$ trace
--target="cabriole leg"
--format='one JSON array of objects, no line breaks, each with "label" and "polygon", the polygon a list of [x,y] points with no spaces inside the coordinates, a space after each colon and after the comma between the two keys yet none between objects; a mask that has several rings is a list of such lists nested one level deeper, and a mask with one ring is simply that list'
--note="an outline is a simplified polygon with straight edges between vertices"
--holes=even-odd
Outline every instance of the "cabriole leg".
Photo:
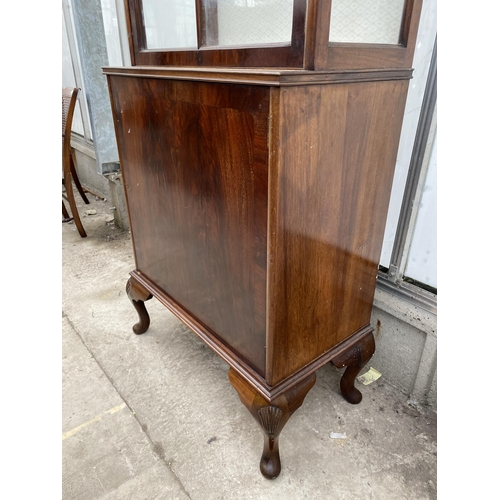
[{"label": "cabriole leg", "polygon": [[149,327],[150,323],[150,318],[145,306],[144,302],[152,298],[152,296],[142,285],[137,282],[134,278],[130,277],[127,282],[126,289],[127,294],[139,316],[139,322],[134,325],[133,328],[134,333],[139,335],[145,333]]},{"label": "cabriole leg", "polygon": [[341,392],[345,400],[352,404],[357,404],[361,402],[362,398],[362,394],[354,385],[355,379],[363,368],[373,355],[375,348],[375,343],[372,331],[349,349],[331,361],[338,368],[347,367],[341,379],[340,386]]},{"label": "cabriole leg", "polygon": [[276,398],[269,401],[259,393],[234,370],[230,367],[228,375],[229,380],[238,393],[240,399],[250,412],[262,429],[264,434],[264,446],[260,464],[261,473],[268,479],[274,479],[280,474],[281,466],[279,451],[279,435],[292,414],[301,406],[306,395],[316,381],[315,373],[313,373],[290,389]]}]

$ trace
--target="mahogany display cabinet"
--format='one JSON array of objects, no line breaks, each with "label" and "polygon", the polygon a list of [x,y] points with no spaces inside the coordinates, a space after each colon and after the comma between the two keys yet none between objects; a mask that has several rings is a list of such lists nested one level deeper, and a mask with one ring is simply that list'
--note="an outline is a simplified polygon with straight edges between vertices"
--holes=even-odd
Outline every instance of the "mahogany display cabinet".
[{"label": "mahogany display cabinet", "polygon": [[358,404],[362,398],[354,380],[373,354],[375,346],[370,320],[379,262],[420,13],[421,0],[263,0],[257,3],[238,0],[200,0],[182,1],[130,0],[126,3],[132,66],[103,68],[107,76],[126,195],[136,265],[127,284],[127,292],[140,318],[132,330],[140,335],[150,327],[145,302],[154,296],[229,364],[229,380],[265,434],[260,470],[266,478],[276,478],[281,470],[278,443],[281,430],[315,383],[315,371],[328,362],[346,369],[341,380],[341,393],[348,402]]}]

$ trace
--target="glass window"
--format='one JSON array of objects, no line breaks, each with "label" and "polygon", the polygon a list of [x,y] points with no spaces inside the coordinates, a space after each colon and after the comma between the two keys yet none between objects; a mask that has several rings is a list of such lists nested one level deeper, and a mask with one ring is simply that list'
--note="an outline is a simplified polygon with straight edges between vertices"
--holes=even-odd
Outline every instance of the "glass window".
[{"label": "glass window", "polygon": [[330,42],[386,44],[398,44],[405,4],[405,0],[333,0],[331,10],[330,34],[329,38]]},{"label": "glass window", "polygon": [[[81,87],[76,82],[74,71],[74,61],[71,52],[66,27],[66,21],[63,14],[62,19],[62,87]],[[82,116],[80,108],[80,101],[77,101],[75,108],[72,124],[72,131],[84,137],[84,128]],[[80,94],[79,99],[82,98]]]},{"label": "glass window", "polygon": [[[207,45],[234,46],[254,45],[291,42],[293,11],[293,0],[220,0],[216,2],[208,0],[206,2],[210,7],[211,12],[207,12],[206,18]],[[216,27],[211,19],[217,19]],[[216,16],[213,15],[216,8]]]},{"label": "glass window", "polygon": [[195,4],[195,0],[142,0],[144,24],[145,25],[147,49],[168,49],[197,48],[196,9]]}]

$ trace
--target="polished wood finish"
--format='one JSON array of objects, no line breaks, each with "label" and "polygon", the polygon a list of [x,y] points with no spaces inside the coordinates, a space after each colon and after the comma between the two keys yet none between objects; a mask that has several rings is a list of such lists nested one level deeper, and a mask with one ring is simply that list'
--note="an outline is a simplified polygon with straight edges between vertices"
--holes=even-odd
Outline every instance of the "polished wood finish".
[{"label": "polished wood finish", "polygon": [[134,325],[133,328],[134,333],[138,335],[145,333],[148,329],[150,325],[150,318],[145,306],[144,302],[152,298],[152,294],[136,280],[132,277],[130,277],[126,285],[126,292],[128,297],[131,301],[139,316],[139,322]]},{"label": "polished wood finish", "polygon": [[137,268],[176,301],[181,304],[223,341],[236,348],[239,354],[262,375],[265,368],[265,328],[267,173],[268,144],[267,140],[269,91],[261,87],[240,86],[234,88],[224,85],[151,79],[114,78],[112,83],[115,108],[121,108],[117,118],[119,141],[134,240],[141,243],[135,245]]},{"label": "polished wood finish", "polygon": [[74,196],[73,187],[73,180],[77,188],[85,203],[88,204],[89,202],[80,184],[74,163],[71,146],[71,127],[79,89],[71,87],[62,88],[62,158],[63,184],[66,190],[66,194],[62,196],[68,201],[70,206],[72,217],[70,217],[63,200],[62,205],[63,223],[73,219],[81,237],[87,236],[80,218]]},{"label": "polished wood finish", "polygon": [[[247,86],[153,78],[133,78],[112,76],[111,82],[122,168],[124,175],[138,270],[175,302],[179,304],[263,378],[271,388],[369,324],[378,263],[408,81],[388,81],[276,88],[274,93],[268,86]],[[292,357],[274,353],[294,352]]]},{"label": "polished wood finish", "polygon": [[65,206],[64,201],[62,201],[62,208],[63,222],[67,222],[71,220],[72,220],[72,216],[71,218]]},{"label": "polished wood finish", "polygon": [[72,178],[75,185],[81,197],[85,204],[89,204],[90,203],[82,186],[79,180],[79,178],[76,170],[75,161],[75,153],[73,149],[71,150],[70,163],[70,169]]},{"label": "polished wood finish", "polygon": [[287,391],[274,398],[265,398],[251,386],[234,370],[230,368],[228,374],[229,381],[237,391],[241,401],[249,411],[260,426],[264,434],[264,445],[260,465],[261,472],[267,479],[275,479],[281,472],[281,462],[279,452],[279,437],[282,430],[291,416],[302,404],[305,397],[316,381],[316,376],[314,372]]},{"label": "polished wood finish", "polygon": [[[270,167],[272,178],[270,190],[271,219],[269,223],[273,235],[270,241],[269,261],[267,382],[274,385],[369,323],[391,187],[404,108],[407,81],[371,82],[348,85],[311,86],[284,88],[279,94],[279,127],[273,163]],[[294,353],[293,357],[277,355],[285,350]]]},{"label": "polished wood finish", "polygon": [[196,8],[197,28],[198,47],[214,46],[218,46],[218,13],[217,15],[218,4],[217,0],[196,0],[195,4]]},{"label": "polished wood finish", "polygon": [[357,342],[348,349],[333,358],[332,363],[339,368],[347,367],[341,379],[340,388],[343,396],[350,404],[359,404],[362,399],[362,394],[354,385],[355,379],[363,368],[373,355],[375,350],[375,343],[373,333],[371,332],[363,337],[361,341]]},{"label": "polished wood finish", "polygon": [[409,80],[413,74],[411,69],[356,70],[352,71],[318,71],[263,69],[221,68],[170,67],[133,66],[135,67],[104,67],[105,75],[128,76],[139,78],[149,78],[182,81],[188,81],[258,85],[273,87],[292,87],[314,85],[325,85],[337,83],[347,83],[402,80]]},{"label": "polished wood finish", "polygon": [[311,0],[309,4],[305,34],[305,43],[303,68],[307,70],[321,70],[328,69],[327,61],[328,53],[328,37],[330,21],[331,4],[331,0]]}]

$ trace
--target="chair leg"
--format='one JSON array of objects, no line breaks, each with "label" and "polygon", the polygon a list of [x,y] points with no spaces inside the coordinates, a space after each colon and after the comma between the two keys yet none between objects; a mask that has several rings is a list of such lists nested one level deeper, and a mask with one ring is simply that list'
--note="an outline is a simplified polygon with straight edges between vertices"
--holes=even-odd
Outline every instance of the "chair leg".
[{"label": "chair leg", "polygon": [[77,174],[73,158],[73,151],[70,155],[70,168],[72,177],[75,184],[85,204],[89,204],[89,201],[82,187]]},{"label": "chair leg", "polygon": [[80,219],[75,200],[74,195],[73,188],[71,180],[71,173],[66,171],[64,174],[64,182],[66,190],[67,197],[75,224],[82,238],[87,236]]},{"label": "chair leg", "polygon": [[64,201],[62,201],[62,208],[63,222],[67,222],[72,219],[69,215],[69,214],[65,206]]}]

